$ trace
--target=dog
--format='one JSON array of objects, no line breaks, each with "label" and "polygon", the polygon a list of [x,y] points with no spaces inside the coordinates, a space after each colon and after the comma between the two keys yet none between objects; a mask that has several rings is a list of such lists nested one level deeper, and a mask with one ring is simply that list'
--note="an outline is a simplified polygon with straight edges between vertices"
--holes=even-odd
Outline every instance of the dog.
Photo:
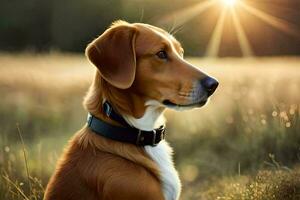
[{"label": "dog", "polygon": [[73,136],[57,164],[56,169],[47,186],[44,199],[48,200],[178,200],[181,192],[181,183],[172,159],[172,149],[165,140],[164,126],[165,122],[163,113],[166,108],[178,110],[185,110],[204,106],[219,85],[217,81],[183,59],[184,51],[180,43],[170,34],[162,29],[151,25],[140,23],[130,23],[123,21],[115,21],[106,31],[87,46],[85,54],[91,64],[97,68],[94,79],[83,102],[85,109],[90,113],[87,124]]}]

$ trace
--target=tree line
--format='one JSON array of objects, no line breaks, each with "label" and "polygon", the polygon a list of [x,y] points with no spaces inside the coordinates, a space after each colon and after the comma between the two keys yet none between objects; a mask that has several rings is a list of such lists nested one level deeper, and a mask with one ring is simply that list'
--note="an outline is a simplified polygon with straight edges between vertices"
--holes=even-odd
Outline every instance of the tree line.
[{"label": "tree line", "polygon": [[[122,19],[132,22],[142,22],[154,24],[170,31],[175,29],[175,35],[185,48],[186,55],[197,56],[202,56],[204,55],[221,11],[221,6],[214,6],[210,7],[202,13],[182,24],[176,23],[186,16],[180,16],[178,11],[184,10],[186,8],[196,6],[202,0],[165,0],[161,1],[155,0],[28,0],[24,1],[20,0],[0,0],[0,51],[24,51],[47,52],[53,50],[72,52],[83,52],[87,43],[100,34],[108,27],[111,22],[118,19]],[[253,50],[256,55],[264,56],[269,55],[300,55],[300,37],[291,36],[267,24],[258,18],[241,10],[237,10],[242,26]],[[253,1],[249,0],[249,3],[253,3],[261,10],[274,16],[282,18],[291,23],[300,30],[300,2],[297,0],[275,0]],[[237,34],[233,26],[232,20],[229,15],[225,20],[219,53],[220,56],[241,56],[241,51],[237,38]]]}]

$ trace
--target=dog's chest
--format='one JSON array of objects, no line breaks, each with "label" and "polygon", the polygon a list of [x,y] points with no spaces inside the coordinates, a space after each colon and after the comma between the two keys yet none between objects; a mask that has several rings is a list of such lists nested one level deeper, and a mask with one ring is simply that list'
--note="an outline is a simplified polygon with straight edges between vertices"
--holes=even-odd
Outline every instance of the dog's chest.
[{"label": "dog's chest", "polygon": [[164,194],[165,200],[175,200],[179,199],[179,197],[181,190],[181,183],[177,172],[174,166],[174,165],[172,157],[172,150],[168,143],[165,141],[161,141],[158,145],[154,147],[150,146],[146,146],[145,149],[149,156],[155,161],[159,168],[161,173],[160,175],[160,179],[162,184],[162,189]]}]

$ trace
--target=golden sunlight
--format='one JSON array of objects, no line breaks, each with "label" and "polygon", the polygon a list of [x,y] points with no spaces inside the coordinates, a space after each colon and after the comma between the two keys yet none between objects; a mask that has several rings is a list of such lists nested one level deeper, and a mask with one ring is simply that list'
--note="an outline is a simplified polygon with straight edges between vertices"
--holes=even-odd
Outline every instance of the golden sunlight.
[{"label": "golden sunlight", "polygon": [[223,30],[228,27],[225,26],[226,17],[231,14],[232,25],[235,30],[237,38],[241,52],[244,57],[253,57],[255,54],[251,46],[250,39],[247,35],[242,25],[246,23],[241,19],[237,11],[242,9],[244,12],[252,15],[269,25],[280,31],[285,33],[298,39],[300,39],[300,29],[296,25],[289,22],[285,20],[267,13],[261,10],[250,4],[246,1],[238,0],[203,0],[195,5],[194,5],[181,9],[175,11],[159,19],[159,24],[163,25],[168,23],[173,22],[172,30],[182,26],[187,22],[199,16],[212,7],[222,5],[221,11],[217,19],[216,24],[214,28],[208,41],[207,47],[205,52],[207,57],[218,57],[223,35]]},{"label": "golden sunlight", "polygon": [[224,5],[232,7],[236,5],[237,1],[238,0],[221,0],[221,1]]}]

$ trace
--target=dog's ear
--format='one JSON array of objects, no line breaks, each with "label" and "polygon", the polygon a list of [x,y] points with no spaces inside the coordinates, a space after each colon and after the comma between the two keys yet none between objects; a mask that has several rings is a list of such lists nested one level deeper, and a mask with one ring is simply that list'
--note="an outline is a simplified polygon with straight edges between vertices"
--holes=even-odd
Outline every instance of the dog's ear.
[{"label": "dog's ear", "polygon": [[136,38],[137,29],[133,26],[129,24],[121,24],[119,25],[114,25],[97,38],[87,46],[86,51],[86,55],[89,60],[98,68],[102,77],[108,82],[112,85],[118,88],[123,89],[130,88],[135,78],[136,68],[135,38]]}]

